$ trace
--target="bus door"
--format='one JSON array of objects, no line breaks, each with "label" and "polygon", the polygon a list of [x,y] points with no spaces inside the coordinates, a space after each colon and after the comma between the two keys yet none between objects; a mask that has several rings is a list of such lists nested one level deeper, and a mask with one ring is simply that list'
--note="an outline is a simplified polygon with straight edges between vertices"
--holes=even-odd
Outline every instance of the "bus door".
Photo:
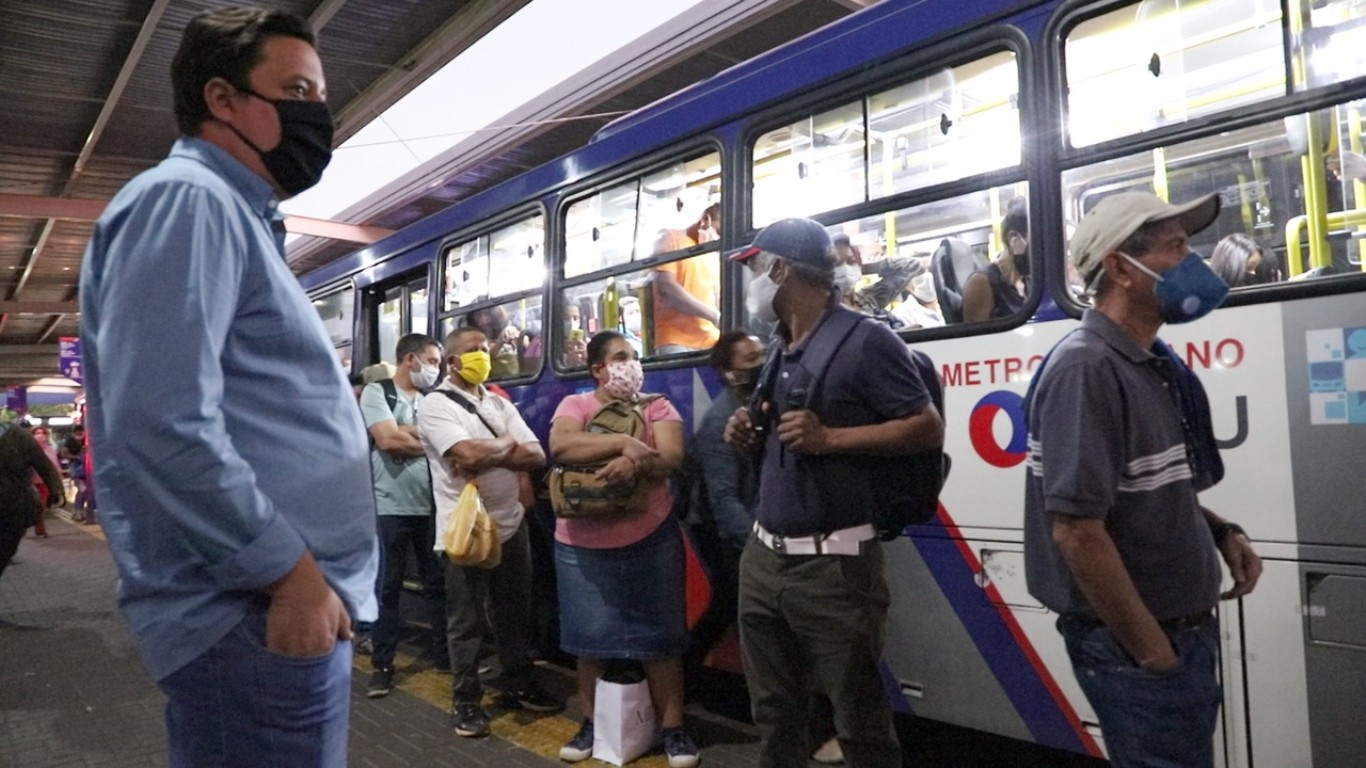
[{"label": "bus door", "polygon": [[366,289],[364,296],[364,316],[363,329],[365,336],[362,358],[366,365],[382,362],[396,364],[395,351],[397,341],[408,333],[429,333],[429,286],[428,269],[424,267]]}]

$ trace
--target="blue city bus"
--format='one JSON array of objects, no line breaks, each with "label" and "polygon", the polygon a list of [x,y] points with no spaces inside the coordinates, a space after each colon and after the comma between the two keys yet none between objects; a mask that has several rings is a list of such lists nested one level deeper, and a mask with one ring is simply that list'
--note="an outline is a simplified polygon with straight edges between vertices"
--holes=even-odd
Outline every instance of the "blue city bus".
[{"label": "blue city bus", "polygon": [[[1366,752],[1366,508],[1366,481],[1350,462],[1366,454],[1366,302],[1362,302],[1366,201],[1361,115],[1366,104],[1366,6],[1359,0],[1176,0],[1005,3],[994,0],[886,0],[608,125],[585,147],[493,187],[302,278],[349,370],[389,358],[402,332],[446,333],[462,323],[477,322],[493,334],[495,377],[541,437],[560,398],[592,387],[582,360],[582,340],[603,327],[624,330],[643,353],[647,390],[667,394],[691,428],[721,389],[704,353],[716,329],[754,327],[745,311],[746,271],[723,257],[779,217],[811,216],[847,238],[866,266],[863,287],[899,274],[882,309],[905,340],[934,359],[945,383],[946,448],[955,461],[937,519],[891,542],[887,558],[892,594],[883,674],[895,710],[1083,754],[1104,755],[1104,737],[1074,678],[1051,616],[1025,589],[1022,549],[1025,432],[1021,396],[1046,350],[1076,324],[1087,300],[1065,258],[1070,227],[1100,198],[1118,191],[1146,190],[1177,202],[1218,191],[1223,213],[1192,242],[1235,287],[1226,305],[1199,323],[1165,328],[1162,336],[1203,376],[1228,474],[1201,502],[1247,528],[1267,566],[1254,594],[1220,606],[1224,703],[1216,741],[1222,766],[1348,766]],[[1011,254],[999,224],[1013,203],[1027,206],[1030,264],[1023,309],[1004,316],[965,320],[960,291],[969,273]],[[692,321],[663,285],[680,285],[710,310]],[[719,212],[714,226],[699,226],[708,210]]]}]

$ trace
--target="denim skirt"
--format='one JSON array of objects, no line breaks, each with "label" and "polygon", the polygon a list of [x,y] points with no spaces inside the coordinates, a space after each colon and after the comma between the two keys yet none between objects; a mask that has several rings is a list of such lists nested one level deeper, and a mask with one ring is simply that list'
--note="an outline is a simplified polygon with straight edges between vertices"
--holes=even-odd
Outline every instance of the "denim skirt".
[{"label": "denim skirt", "polygon": [[574,656],[597,659],[613,658],[654,659],[680,656],[687,648],[689,637],[686,621],[684,554],[678,522],[671,516],[645,539],[622,548],[600,549],[578,547],[555,541],[555,557],[560,617],[561,649]]}]

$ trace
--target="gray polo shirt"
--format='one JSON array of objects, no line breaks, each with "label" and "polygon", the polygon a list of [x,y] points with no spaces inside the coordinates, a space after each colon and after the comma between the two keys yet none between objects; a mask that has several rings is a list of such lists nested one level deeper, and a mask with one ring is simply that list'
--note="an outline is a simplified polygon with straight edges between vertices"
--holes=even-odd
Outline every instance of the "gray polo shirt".
[{"label": "gray polo shirt", "polygon": [[1029,430],[1025,517],[1026,576],[1029,592],[1054,612],[1090,611],[1050,533],[1054,514],[1102,519],[1144,603],[1159,621],[1208,611],[1217,603],[1221,572],[1211,532],[1199,508],[1184,435],[1176,399],[1173,367],[1166,357],[1142,349],[1104,314],[1088,309],[1079,330],[1059,341],[1040,376],[1028,417]]},{"label": "gray polo shirt", "polygon": [[[870,319],[860,323],[830,360],[811,407],[825,425],[835,427],[863,426],[904,418],[926,407],[932,402],[906,344],[884,324]],[[872,522],[871,476],[852,483],[836,496],[828,493],[823,499],[817,487],[818,475],[824,474],[827,480],[842,470],[848,475],[853,457],[818,456],[809,458],[784,448],[776,435],[776,417],[766,442],[755,519],[769,532],[792,537],[831,532]],[[802,362],[807,342],[819,331],[819,327],[799,346],[784,352],[773,398],[780,414],[801,397],[793,392],[812,384]],[[821,317],[820,324],[833,312],[852,312],[835,304]],[[831,467],[832,459],[845,466]]]},{"label": "gray polo shirt", "polygon": [[[408,456],[392,454],[371,446],[372,474],[377,511],[379,515],[407,516],[432,515],[432,489],[428,460],[425,456]],[[393,421],[400,426],[414,426],[417,420],[417,404],[422,396],[419,391],[409,395],[400,387],[396,387],[397,399],[392,410],[386,400],[382,384],[374,381],[363,389],[360,404],[365,424],[368,428],[385,421]]]}]

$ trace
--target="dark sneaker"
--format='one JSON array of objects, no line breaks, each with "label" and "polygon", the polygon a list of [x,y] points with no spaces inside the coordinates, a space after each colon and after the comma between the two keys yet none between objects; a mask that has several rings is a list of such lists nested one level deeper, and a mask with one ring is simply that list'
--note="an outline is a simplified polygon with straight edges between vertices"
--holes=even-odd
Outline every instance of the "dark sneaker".
[{"label": "dark sneaker", "polygon": [[559,756],[562,761],[569,762],[579,762],[587,759],[592,756],[594,741],[594,727],[591,719],[584,719],[576,735],[560,749]]},{"label": "dark sneaker", "polygon": [[368,698],[380,698],[388,695],[393,687],[394,668],[390,667],[378,667],[372,672],[368,682],[366,694]]},{"label": "dark sneaker", "polygon": [[453,726],[457,735],[464,737],[484,737],[490,733],[490,721],[488,715],[479,704],[466,703],[454,705]]},{"label": "dark sneaker", "polygon": [[665,753],[670,768],[692,768],[699,763],[698,749],[684,730],[680,728],[665,730],[663,737]]},{"label": "dark sneaker", "polygon": [[519,691],[506,691],[499,695],[498,707],[508,709],[524,709],[540,713],[555,713],[561,711],[565,703],[534,683],[533,683]]},{"label": "dark sneaker", "polygon": [[356,634],[355,649],[355,653],[360,655],[369,656],[373,655],[374,647],[372,638],[370,632],[364,632]]}]

